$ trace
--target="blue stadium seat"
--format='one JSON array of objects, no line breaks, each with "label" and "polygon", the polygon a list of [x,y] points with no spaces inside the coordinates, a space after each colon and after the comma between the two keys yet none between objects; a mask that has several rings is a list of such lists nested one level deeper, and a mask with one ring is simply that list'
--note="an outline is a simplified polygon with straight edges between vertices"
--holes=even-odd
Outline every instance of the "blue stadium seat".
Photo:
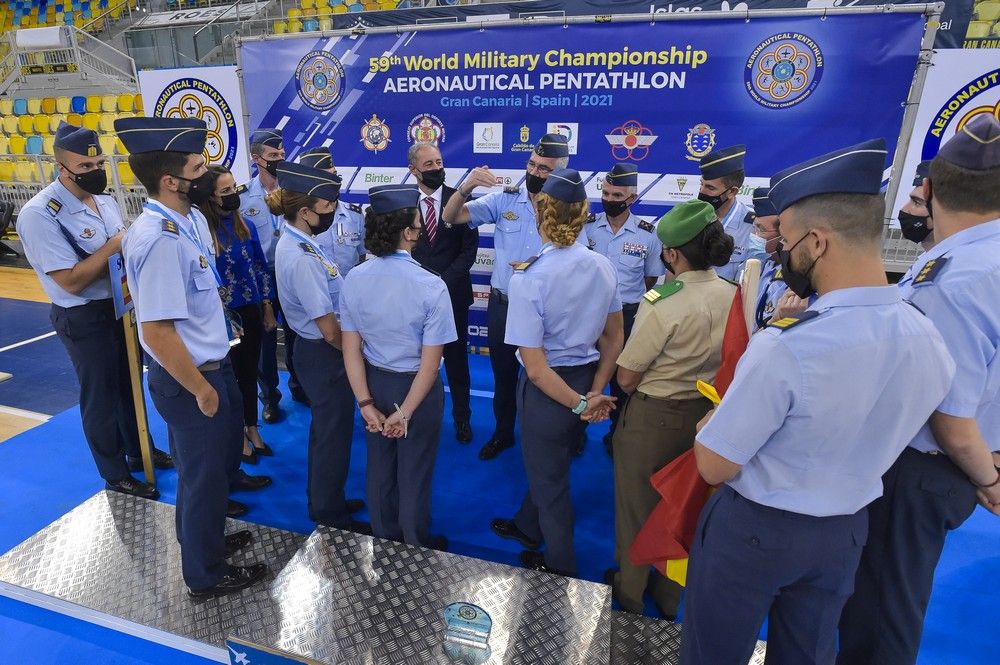
[{"label": "blue stadium seat", "polygon": [[364,7],[361,3],[356,3],[348,6],[348,12],[353,13],[364,12]]},{"label": "blue stadium seat", "polygon": [[32,135],[27,138],[26,149],[26,154],[39,155],[43,153],[43,138],[37,135]]},{"label": "blue stadium seat", "polygon": [[23,98],[16,98],[14,101],[13,111],[16,116],[25,115],[27,112],[27,99]]},{"label": "blue stadium seat", "polygon": [[71,103],[71,112],[74,113],[82,114],[86,112],[86,106],[87,98],[84,96],[73,96]]},{"label": "blue stadium seat", "polygon": [[303,23],[303,32],[319,31],[319,21],[314,18],[308,18]]}]

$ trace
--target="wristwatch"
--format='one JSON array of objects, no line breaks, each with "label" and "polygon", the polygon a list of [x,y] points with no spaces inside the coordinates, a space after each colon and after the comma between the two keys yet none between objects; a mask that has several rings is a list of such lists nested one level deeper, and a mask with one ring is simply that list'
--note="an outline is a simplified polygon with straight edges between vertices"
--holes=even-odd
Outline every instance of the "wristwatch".
[{"label": "wristwatch", "polygon": [[585,395],[580,395],[580,402],[576,407],[572,409],[572,414],[578,415],[582,414],[586,409],[588,405],[588,399]]}]

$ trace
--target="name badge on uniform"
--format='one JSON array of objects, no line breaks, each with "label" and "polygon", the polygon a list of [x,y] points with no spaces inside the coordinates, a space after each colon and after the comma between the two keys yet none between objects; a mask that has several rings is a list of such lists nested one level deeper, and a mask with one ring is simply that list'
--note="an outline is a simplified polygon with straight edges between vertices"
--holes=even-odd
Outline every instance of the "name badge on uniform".
[{"label": "name badge on uniform", "polygon": [[627,256],[641,258],[645,258],[647,253],[647,247],[640,243],[635,243],[627,242],[623,244],[622,253]]}]

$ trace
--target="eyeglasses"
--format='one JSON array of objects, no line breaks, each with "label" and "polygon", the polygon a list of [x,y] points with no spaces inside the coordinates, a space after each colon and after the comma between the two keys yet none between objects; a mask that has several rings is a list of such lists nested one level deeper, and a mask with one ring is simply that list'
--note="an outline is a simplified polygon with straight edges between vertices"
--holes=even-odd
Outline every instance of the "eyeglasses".
[{"label": "eyeglasses", "polygon": [[536,171],[540,174],[547,176],[553,172],[553,169],[545,165],[539,164],[530,159],[527,163],[527,167],[529,171]]}]

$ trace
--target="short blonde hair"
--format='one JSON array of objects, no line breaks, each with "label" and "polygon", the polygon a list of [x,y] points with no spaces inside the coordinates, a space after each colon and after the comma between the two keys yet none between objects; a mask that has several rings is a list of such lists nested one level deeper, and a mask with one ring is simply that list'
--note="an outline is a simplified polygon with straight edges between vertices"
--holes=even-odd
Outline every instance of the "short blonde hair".
[{"label": "short blonde hair", "polygon": [[571,203],[556,199],[544,193],[539,193],[535,200],[536,213],[540,231],[555,245],[566,247],[575,243],[589,215],[589,204],[587,200]]}]

